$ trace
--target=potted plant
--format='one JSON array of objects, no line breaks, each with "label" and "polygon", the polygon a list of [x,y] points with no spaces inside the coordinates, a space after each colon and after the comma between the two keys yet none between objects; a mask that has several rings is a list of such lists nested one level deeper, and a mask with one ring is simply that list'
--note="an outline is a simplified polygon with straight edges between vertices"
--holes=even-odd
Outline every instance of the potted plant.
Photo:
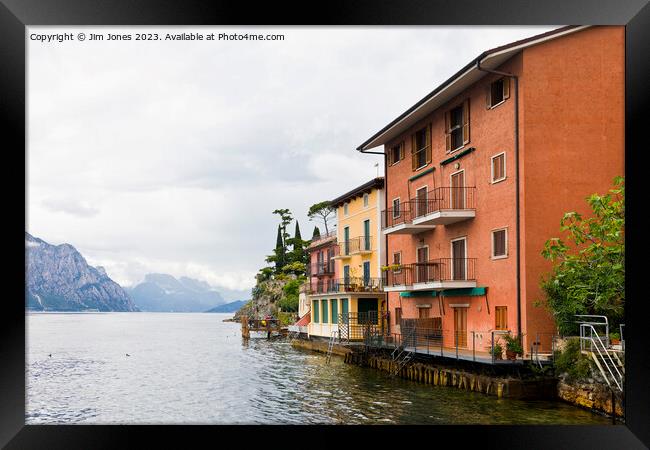
[{"label": "potted plant", "polygon": [[516,355],[523,355],[523,349],[520,340],[518,336],[504,335],[504,338],[506,342],[506,356],[508,360],[516,360]]},{"label": "potted plant", "polygon": [[613,345],[619,345],[620,343],[620,334],[616,332],[609,334],[610,342]]},{"label": "potted plant", "polygon": [[498,343],[494,343],[494,348],[488,347],[488,352],[497,360],[502,360],[502,356],[503,350],[502,346]]}]

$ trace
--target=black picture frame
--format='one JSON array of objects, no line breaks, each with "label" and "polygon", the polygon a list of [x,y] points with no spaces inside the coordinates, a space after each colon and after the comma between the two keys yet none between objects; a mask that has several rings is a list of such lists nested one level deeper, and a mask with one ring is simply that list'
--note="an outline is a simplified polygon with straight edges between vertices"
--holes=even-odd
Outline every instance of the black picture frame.
[{"label": "black picture frame", "polygon": [[[650,390],[646,382],[650,371],[650,350],[646,349],[648,299],[643,294],[643,256],[648,245],[641,234],[645,224],[643,117],[647,105],[650,56],[650,7],[647,0],[573,0],[504,0],[488,2],[482,0],[330,1],[318,5],[265,3],[150,0],[111,1],[103,0],[0,0],[0,123],[3,130],[2,147],[5,160],[3,175],[5,201],[11,208],[5,213],[5,248],[10,249],[5,281],[11,288],[2,305],[0,336],[0,444],[9,448],[76,448],[165,447],[188,448],[187,439],[207,439],[209,445],[235,445],[257,436],[272,445],[304,446],[319,440],[334,446],[340,438],[352,443],[353,433],[364,431],[364,438],[387,445],[416,445],[416,438],[425,438],[429,445],[446,442],[492,448],[644,448],[650,446]],[[25,307],[16,299],[25,292],[17,287],[25,279],[25,273],[18,263],[24,254],[19,242],[26,228],[25,214],[27,198],[25,96],[25,27],[31,25],[220,25],[224,24],[389,25],[547,25],[593,24],[626,26],[626,159],[625,170],[627,190],[626,237],[635,244],[627,247],[626,288],[629,300],[626,305],[626,383],[625,426],[440,426],[434,427],[330,427],[324,435],[317,427],[256,427],[250,431],[238,426],[65,426],[25,425]],[[21,197],[18,186],[22,179],[25,189]],[[236,440],[227,444],[226,435]]]}]

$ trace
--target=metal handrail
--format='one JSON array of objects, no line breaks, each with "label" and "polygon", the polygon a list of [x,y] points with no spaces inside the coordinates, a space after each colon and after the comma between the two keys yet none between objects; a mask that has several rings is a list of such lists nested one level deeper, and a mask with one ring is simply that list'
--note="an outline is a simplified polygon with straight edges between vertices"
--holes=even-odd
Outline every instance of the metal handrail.
[{"label": "metal handrail", "polygon": [[[608,351],[605,345],[592,324],[586,323],[580,323],[580,333],[581,351],[587,351],[584,344],[589,341],[590,345],[590,351],[593,353],[594,346],[600,358],[603,362],[617,387],[622,391],[623,376]],[[601,372],[609,385],[611,385],[608,378],[601,366],[600,368]],[[611,367],[616,371],[616,375],[612,372]],[[587,336],[586,330],[589,329],[589,336]],[[608,360],[610,364],[606,364]]]}]

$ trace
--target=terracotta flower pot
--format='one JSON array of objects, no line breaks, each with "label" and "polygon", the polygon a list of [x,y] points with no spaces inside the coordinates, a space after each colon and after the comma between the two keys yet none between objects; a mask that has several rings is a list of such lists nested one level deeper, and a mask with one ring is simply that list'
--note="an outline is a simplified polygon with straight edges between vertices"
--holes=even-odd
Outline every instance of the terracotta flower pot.
[{"label": "terracotta flower pot", "polygon": [[508,360],[516,360],[517,353],[514,352],[509,350],[506,350],[506,356]]}]

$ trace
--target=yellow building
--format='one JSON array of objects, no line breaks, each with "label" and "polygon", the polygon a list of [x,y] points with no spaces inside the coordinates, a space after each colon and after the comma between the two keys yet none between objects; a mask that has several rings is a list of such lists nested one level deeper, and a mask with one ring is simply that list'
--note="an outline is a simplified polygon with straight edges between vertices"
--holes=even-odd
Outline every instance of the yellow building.
[{"label": "yellow building", "polygon": [[310,336],[331,337],[333,333],[342,340],[358,340],[363,338],[364,329],[386,332],[386,298],[381,281],[382,275],[381,268],[385,245],[385,240],[381,230],[381,211],[384,206],[384,177],[378,177],[338,197],[331,202],[337,213],[337,245],[336,250],[331,258],[335,264],[334,270],[336,277],[324,287],[323,291],[311,296],[311,311]]}]

